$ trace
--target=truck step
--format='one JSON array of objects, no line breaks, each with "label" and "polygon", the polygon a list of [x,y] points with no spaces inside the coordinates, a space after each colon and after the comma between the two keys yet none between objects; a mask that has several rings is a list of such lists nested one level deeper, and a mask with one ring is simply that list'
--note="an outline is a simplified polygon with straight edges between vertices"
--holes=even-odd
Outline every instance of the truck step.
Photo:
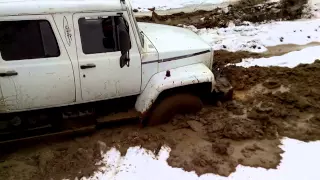
[{"label": "truck step", "polygon": [[102,117],[97,119],[97,125],[102,124],[110,122],[120,121],[124,120],[135,119],[139,118],[140,113],[135,110],[130,110],[126,112],[122,112],[111,114],[107,116]]}]

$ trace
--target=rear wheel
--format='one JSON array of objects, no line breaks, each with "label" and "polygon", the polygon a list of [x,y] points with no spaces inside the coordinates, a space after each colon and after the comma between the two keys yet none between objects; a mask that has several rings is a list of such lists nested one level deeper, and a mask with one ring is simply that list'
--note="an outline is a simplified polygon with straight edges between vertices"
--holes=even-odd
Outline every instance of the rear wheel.
[{"label": "rear wheel", "polygon": [[177,114],[195,113],[201,110],[203,106],[201,99],[197,96],[190,94],[185,93],[183,94],[178,94],[169,96],[160,101],[151,112],[147,122],[147,125],[152,126],[163,124],[168,122]]}]

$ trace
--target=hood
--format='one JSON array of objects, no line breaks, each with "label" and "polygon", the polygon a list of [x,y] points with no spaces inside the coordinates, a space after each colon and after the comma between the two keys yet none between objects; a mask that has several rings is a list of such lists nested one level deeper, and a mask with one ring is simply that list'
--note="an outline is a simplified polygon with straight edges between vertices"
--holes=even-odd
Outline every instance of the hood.
[{"label": "hood", "polygon": [[183,28],[172,26],[164,25],[149,23],[138,23],[139,28],[140,28],[156,48],[159,54],[159,59],[167,59],[200,53],[202,52],[211,53],[212,50],[210,46],[205,42],[195,33],[190,30]]}]

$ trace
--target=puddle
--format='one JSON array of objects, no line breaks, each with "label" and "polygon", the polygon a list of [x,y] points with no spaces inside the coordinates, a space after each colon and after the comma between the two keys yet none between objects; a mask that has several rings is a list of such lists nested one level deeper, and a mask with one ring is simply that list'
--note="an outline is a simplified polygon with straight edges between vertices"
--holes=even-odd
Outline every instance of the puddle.
[{"label": "puddle", "polygon": [[263,86],[262,83],[260,83],[253,87],[249,90],[245,91],[235,91],[234,94],[234,98],[237,99],[242,100],[246,100],[250,98],[255,96],[257,94],[266,94],[270,93],[274,94],[279,92],[282,93],[289,92],[290,90],[290,88],[282,85],[278,88],[273,89],[269,89]]},{"label": "puddle", "polygon": [[299,51],[303,49],[308,47],[319,46],[320,44],[320,42],[312,42],[304,45],[291,44],[287,44],[279,45],[275,46],[267,47],[268,51],[264,52],[265,57],[278,56],[279,56],[295,51]]}]

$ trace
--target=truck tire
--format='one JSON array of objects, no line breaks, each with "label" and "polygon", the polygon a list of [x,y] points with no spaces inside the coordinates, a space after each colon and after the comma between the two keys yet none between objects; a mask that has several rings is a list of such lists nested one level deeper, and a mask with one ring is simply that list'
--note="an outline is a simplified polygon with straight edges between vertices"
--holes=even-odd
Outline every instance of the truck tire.
[{"label": "truck tire", "polygon": [[161,100],[155,107],[152,111],[148,119],[146,124],[149,126],[154,126],[167,123],[168,122],[177,114],[195,113],[201,110],[203,106],[201,99],[197,96],[191,94],[187,94],[183,93],[185,94],[178,94],[169,96]]}]

